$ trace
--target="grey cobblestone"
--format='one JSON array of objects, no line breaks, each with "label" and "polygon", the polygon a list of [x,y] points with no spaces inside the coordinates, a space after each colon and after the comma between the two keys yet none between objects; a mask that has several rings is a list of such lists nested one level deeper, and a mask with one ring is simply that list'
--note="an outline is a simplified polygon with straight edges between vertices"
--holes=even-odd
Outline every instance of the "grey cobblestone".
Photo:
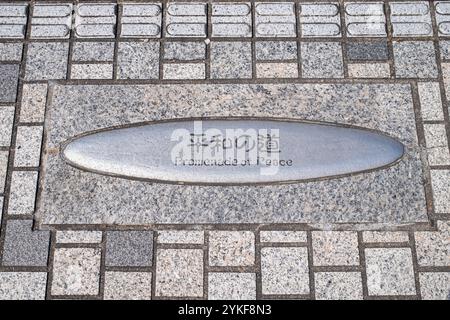
[{"label": "grey cobblestone", "polygon": [[390,78],[390,67],[388,63],[353,63],[348,65],[348,71],[349,77],[354,78]]},{"label": "grey cobblestone", "polygon": [[206,46],[204,42],[165,42],[164,47],[164,59],[173,60],[185,61],[194,60],[201,60],[206,58]]},{"label": "grey cobblestone", "polygon": [[315,266],[348,265],[359,265],[359,257],[357,236],[356,232],[351,232],[319,231],[314,231],[312,234],[313,250],[313,260]]},{"label": "grey cobblestone", "polygon": [[251,4],[248,2],[245,3],[241,2],[239,3],[212,3],[212,15],[211,19],[212,29],[212,37],[252,37],[252,25]]},{"label": "grey cobblestone", "polygon": [[432,42],[405,41],[401,42],[394,41],[393,45],[396,76],[400,78],[437,78],[437,66],[434,46]]},{"label": "grey cobblestone", "polygon": [[73,64],[71,70],[71,78],[74,79],[113,79],[113,64]]},{"label": "grey cobblestone", "polygon": [[211,78],[216,79],[231,79],[252,78],[252,63],[251,44],[248,42],[213,42],[211,45]]},{"label": "grey cobblestone", "polygon": [[108,266],[131,266],[136,267],[151,266],[153,261],[153,232],[149,231],[107,231],[106,254],[105,264]]},{"label": "grey cobblestone", "polygon": [[69,47],[69,43],[55,42],[36,42],[28,44],[25,80],[43,80],[62,79],[66,79],[67,71],[67,64]]},{"label": "grey cobblestone", "polygon": [[8,162],[8,157],[9,153],[6,151],[0,151],[0,193],[3,193],[5,185],[6,177]]},{"label": "grey cobblestone", "polygon": [[450,222],[446,221],[438,221],[438,228],[439,232],[427,231],[415,232],[416,247],[417,253],[418,264],[422,266],[450,266]]},{"label": "grey cobblestone", "polygon": [[56,234],[56,242],[66,244],[74,244],[95,243],[100,243],[102,240],[102,231],[58,231]]},{"label": "grey cobblestone", "polygon": [[1,107],[0,105],[0,146],[8,146],[10,145],[12,129],[13,125],[14,113],[14,108],[13,106],[9,106]]},{"label": "grey cobblestone", "polygon": [[256,300],[256,275],[253,273],[229,273],[211,272],[208,276],[208,299],[213,300]]},{"label": "grey cobblestone", "polygon": [[42,140],[43,129],[42,126],[19,126],[17,132],[17,136],[15,153],[14,164],[17,167],[38,167],[40,160],[40,155]]},{"label": "grey cobblestone", "polygon": [[72,25],[72,4],[67,3],[65,4],[50,4],[41,2],[35,4],[33,10],[33,15],[31,21],[31,33],[30,37],[33,39],[65,39],[69,38]]},{"label": "grey cobblestone", "polygon": [[422,299],[427,300],[450,300],[450,273],[440,272],[429,273],[421,273],[419,277]]},{"label": "grey cobblestone", "polygon": [[140,43],[134,42],[124,42],[119,44],[118,55],[118,79],[157,79],[159,76],[159,43],[157,42]]},{"label": "grey cobblestone", "polygon": [[105,272],[105,287],[104,300],[151,300],[152,272]]},{"label": "grey cobblestone", "polygon": [[116,16],[116,4],[100,3],[82,3],[77,6],[75,21],[75,35],[79,38],[115,38]]},{"label": "grey cobblestone", "polygon": [[112,62],[114,57],[114,42],[74,42],[73,47],[72,60],[76,62]]},{"label": "grey cobblestone", "polygon": [[393,243],[400,242],[407,242],[409,241],[409,237],[407,233],[398,231],[400,232],[388,231],[390,232],[384,231],[386,232],[380,231],[366,231],[364,232],[363,233],[363,241],[367,243],[384,243],[389,242]]},{"label": "grey cobblestone", "polygon": [[28,5],[25,3],[7,3],[5,4],[0,4],[0,39],[3,38],[24,39],[25,35],[25,31],[27,20],[27,11]]},{"label": "grey cobblestone", "polygon": [[321,300],[362,300],[363,298],[362,280],[360,272],[316,272],[314,275],[315,281],[316,299]]},{"label": "grey cobblestone", "polygon": [[433,35],[429,5],[428,1],[416,1],[414,2],[390,2],[391,20],[393,28],[393,36],[398,37],[408,37],[429,36]]},{"label": "grey cobblestone", "polygon": [[342,48],[340,43],[332,42],[301,42],[302,68],[302,77],[307,78],[343,78],[344,76]]},{"label": "grey cobblestone", "polygon": [[298,78],[298,67],[297,63],[258,63],[256,66],[256,70],[257,78]]},{"label": "grey cobblestone", "polygon": [[158,243],[171,244],[204,244],[204,231],[195,231],[173,230],[165,230],[163,231],[158,231],[158,237],[157,239]]},{"label": "grey cobblestone", "polygon": [[372,60],[376,61],[383,60],[388,60],[388,49],[386,40],[374,40],[376,41],[350,42],[347,43],[347,56],[349,60]]},{"label": "grey cobblestone", "polygon": [[34,210],[37,181],[38,176],[37,172],[23,171],[14,171],[12,174],[12,178],[10,195],[9,206],[8,211],[9,215],[28,215],[33,214]]},{"label": "grey cobblestone", "polygon": [[123,13],[121,21],[121,37],[132,38],[155,38],[161,36],[161,24],[162,18],[161,3],[156,3],[145,2],[143,3],[123,3]]},{"label": "grey cobblestone", "polygon": [[435,212],[440,213],[450,213],[450,170],[431,170],[431,181],[433,192],[433,196],[434,202]]},{"label": "grey cobblestone", "polygon": [[22,100],[20,112],[20,122],[43,122],[44,120],[45,109],[47,94],[48,84],[27,84],[29,83],[23,85],[22,96]]},{"label": "grey cobblestone", "polygon": [[2,93],[0,96],[0,102],[5,103],[10,102],[14,103],[16,99],[19,73],[19,65],[15,64],[0,64],[0,90]]},{"label": "grey cobblestone", "polygon": [[209,234],[209,265],[214,266],[252,266],[255,262],[255,238],[253,232],[247,231],[211,231]]},{"label": "grey cobblestone", "polygon": [[205,79],[205,63],[186,63],[178,64],[172,63],[170,64],[164,64],[163,71],[163,78],[166,79]]},{"label": "grey cobblestone", "polygon": [[307,240],[306,232],[302,231],[261,231],[260,234],[260,241],[263,242],[277,242],[279,243],[306,242]]},{"label": "grey cobblestone", "polygon": [[255,52],[257,60],[282,60],[297,59],[297,43],[292,41],[258,41],[255,45]]},{"label": "grey cobblestone", "polygon": [[205,3],[189,2],[180,2],[176,3],[171,3],[167,6],[166,15],[166,37],[206,37],[207,8]]},{"label": "grey cobblestone", "polygon": [[290,2],[265,3],[255,3],[255,33],[257,37],[296,37],[296,21],[294,4]]},{"label": "grey cobblestone", "polygon": [[302,37],[341,37],[341,23],[339,3],[335,2],[314,3],[299,3],[300,8],[299,15],[300,28]]},{"label": "grey cobblestone", "polygon": [[[446,40],[442,40],[439,42],[441,55],[442,60],[450,60],[450,41]],[[1,53],[1,48],[0,51]]]},{"label": "grey cobblestone", "polygon": [[347,2],[345,5],[345,15],[347,34],[348,37],[386,37],[386,21],[382,2],[360,2]]},{"label": "grey cobblestone", "polygon": [[0,61],[20,61],[22,57],[23,45],[22,43],[0,43]]},{"label": "grey cobblestone", "polygon": [[47,277],[47,273],[43,272],[0,272],[0,300],[41,300],[45,299]]},{"label": "grey cobblestone", "polygon": [[440,87],[438,82],[418,82],[418,89],[420,100],[421,111],[423,119],[431,121],[440,120],[444,120],[443,112]]}]

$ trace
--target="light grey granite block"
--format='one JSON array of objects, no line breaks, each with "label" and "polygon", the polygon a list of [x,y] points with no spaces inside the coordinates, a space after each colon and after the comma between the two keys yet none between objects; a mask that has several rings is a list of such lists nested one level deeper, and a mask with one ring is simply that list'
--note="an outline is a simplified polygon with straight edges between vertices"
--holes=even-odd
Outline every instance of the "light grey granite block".
[{"label": "light grey granite block", "polygon": [[118,50],[118,73],[117,77],[120,79],[157,79],[159,76],[159,48],[160,44],[157,42],[120,42]]},{"label": "light grey granite block", "polygon": [[164,42],[164,59],[173,60],[187,61],[192,60],[201,60],[206,58],[206,44],[203,42],[172,42]]},{"label": "light grey granite block", "polygon": [[437,1],[436,3],[435,1],[436,21],[438,26],[439,36],[449,36],[450,34],[450,4],[446,1]]},{"label": "light grey granite block", "polygon": [[214,266],[250,266],[255,264],[255,237],[253,232],[249,231],[209,231],[209,265]]},{"label": "light grey granite block", "polygon": [[19,126],[17,130],[16,147],[15,152],[14,165],[17,167],[39,167],[43,127],[41,126]]},{"label": "light grey granite block", "polygon": [[427,300],[450,300],[450,273],[446,272],[427,272],[425,273],[420,273],[419,280],[420,278],[420,287],[422,299]]},{"label": "light grey granite block", "polygon": [[239,79],[243,78],[247,79],[252,77],[252,59],[251,42],[213,42],[211,45],[211,78],[216,79]]},{"label": "light grey granite block", "polygon": [[0,193],[3,193],[4,191],[5,184],[7,171],[8,164],[8,160],[9,152],[7,151],[0,151]]},{"label": "light grey granite block", "polygon": [[431,170],[431,182],[433,191],[434,209],[436,213],[450,213],[450,170]]},{"label": "light grey granite block", "polygon": [[72,25],[72,4],[66,3],[55,4],[41,3],[37,2],[33,8],[33,15],[31,21],[31,31],[30,38],[35,39],[69,39]]},{"label": "light grey granite block", "polygon": [[169,3],[165,12],[166,14],[165,25],[167,37],[206,37],[207,9],[207,3],[199,3],[179,2],[177,3]]},{"label": "light grey granite block", "polygon": [[162,230],[158,232],[157,239],[158,243],[171,244],[204,244],[204,231],[197,231],[175,230]]},{"label": "light grey granite block", "polygon": [[[448,40],[442,40],[439,42],[440,48],[441,58],[444,60],[449,60],[450,58],[450,41]],[[1,53],[1,49],[0,51]]]},{"label": "light grey granite block", "polygon": [[71,78],[74,79],[113,79],[113,64],[72,64],[71,73]]},{"label": "light grey granite block", "polygon": [[22,57],[23,44],[21,43],[0,43],[0,61],[20,61]]},{"label": "light grey granite block", "polygon": [[0,4],[0,38],[23,39],[25,36],[27,19],[28,7],[27,3],[21,2],[23,3],[4,3]]},{"label": "light grey granite block", "polygon": [[74,42],[73,47],[72,60],[76,62],[112,62],[114,57],[114,42]]},{"label": "light grey granite block", "polygon": [[0,64],[0,102],[5,103],[9,102],[13,103],[16,101],[18,81],[19,79],[19,64]]},{"label": "light grey granite block", "polygon": [[367,231],[363,232],[363,241],[367,243],[380,243],[393,242],[391,243],[398,242],[407,242],[409,241],[409,237],[407,232],[400,232],[402,231],[397,232],[391,231],[387,232],[379,231]]},{"label": "light grey granite block", "polygon": [[439,266],[446,267],[450,266],[450,222],[446,221],[438,221],[438,231],[425,231],[415,232],[416,247],[418,263],[421,266]]},{"label": "light grey granite block", "polygon": [[205,79],[205,63],[171,63],[169,64],[164,64],[163,69],[163,78],[166,79]]},{"label": "light grey granite block", "polygon": [[12,178],[10,196],[8,211],[9,215],[29,215],[33,214],[35,207],[36,190],[37,184],[38,173],[30,171],[14,171],[12,174]]},{"label": "light grey granite block", "polygon": [[305,38],[310,37],[337,37],[341,36],[341,23],[339,2],[334,2],[314,3],[299,3],[299,19],[301,34],[301,36]]},{"label": "light grey granite block", "polygon": [[116,5],[112,3],[82,3],[77,5],[75,12],[75,36],[79,38],[115,38],[116,16]]},{"label": "light grey granite block", "polygon": [[265,2],[255,3],[255,35],[258,37],[296,37],[296,25],[295,8],[294,3],[290,2],[264,3]]},{"label": "light grey granite block", "polygon": [[108,231],[106,235],[106,255],[105,264],[108,266],[129,266],[136,267],[151,266],[153,258],[153,232],[149,231]]},{"label": "light grey granite block", "polygon": [[413,2],[390,2],[391,21],[393,29],[393,36],[398,37],[417,37],[432,36],[433,34],[429,4],[427,1],[415,1]]},{"label": "light grey granite block", "polygon": [[212,272],[208,274],[208,300],[256,300],[256,274],[254,273]]},{"label": "light grey granite block", "polygon": [[[41,183],[42,190],[37,215],[41,224],[110,224],[143,225],[158,223],[305,223],[319,224],[355,222],[401,224],[427,221],[427,216],[422,176],[422,172],[410,86],[405,84],[221,84],[214,85],[190,84],[183,85],[55,85],[45,129],[47,134]],[[128,180],[81,171],[64,163],[59,154],[60,144],[79,134],[108,127],[148,121],[178,118],[213,116],[278,117],[332,122],[365,127],[383,132],[397,139],[405,145],[405,154],[401,160],[389,167],[376,171],[324,180],[282,185],[240,186],[200,186],[153,183]]]},{"label": "light grey granite block", "polygon": [[213,37],[252,37],[252,20],[251,3],[245,2],[226,3],[222,2],[223,3],[212,3],[212,17],[211,15],[212,33]]},{"label": "light grey granite block", "polygon": [[436,120],[444,120],[443,111],[440,86],[438,82],[418,82],[418,89],[420,100],[421,111],[423,119],[431,121]]},{"label": "light grey granite block", "polygon": [[277,242],[279,243],[306,242],[307,240],[306,232],[302,231],[261,231],[260,234],[260,241],[263,242]]},{"label": "light grey granite block", "polygon": [[0,146],[9,146],[11,141],[12,130],[14,117],[15,107],[13,106],[3,106],[5,107],[0,106]]},{"label": "light grey granite block", "polygon": [[375,2],[374,1],[368,2],[358,1],[360,2],[346,2],[344,6],[346,27],[348,37],[384,37],[387,35],[386,28],[386,21],[384,11],[384,3],[379,1]]},{"label": "light grey granite block", "polygon": [[403,41],[405,42],[394,41],[393,44],[394,59],[396,76],[399,78],[436,78],[438,74],[435,52],[433,43],[428,41]]},{"label": "light grey granite block", "polygon": [[449,150],[446,130],[444,124],[424,124],[424,131],[427,150],[428,157],[428,161],[431,166],[444,165],[450,165],[450,154]]},{"label": "light grey granite block", "polygon": [[282,60],[297,59],[297,43],[293,41],[257,41],[255,44],[256,60]]},{"label": "light grey granite block", "polygon": [[67,65],[69,46],[68,42],[36,42],[28,44],[25,78],[27,80],[43,80],[62,79],[66,79],[67,73]]},{"label": "light grey granite block", "polygon": [[307,78],[344,78],[344,73],[342,51],[342,47],[340,43],[336,42],[301,42],[301,51],[302,77]]},{"label": "light grey granite block", "polygon": [[105,279],[104,300],[151,300],[152,272],[105,272]]},{"label": "light grey granite block", "polygon": [[0,300],[44,300],[46,295],[47,273],[45,272],[0,272]]},{"label": "light grey granite block", "polygon": [[121,37],[134,38],[152,38],[161,36],[161,26],[162,12],[160,3],[153,3],[147,2],[141,3],[135,2],[137,3],[123,3],[123,12],[121,20]]},{"label": "light grey granite block", "polygon": [[47,96],[47,84],[31,84],[27,83],[23,85],[22,96],[22,102],[20,110],[20,122],[43,122],[44,118],[45,108]]},{"label": "light grey granite block", "polygon": [[75,231],[65,230],[63,231],[57,231],[56,236],[56,243],[73,244],[97,243],[99,243],[102,241],[102,231]]},{"label": "light grey granite block", "polygon": [[357,235],[356,232],[336,231],[312,231],[313,253],[314,266],[325,266],[336,265],[340,266],[345,265],[359,265],[359,256]]},{"label": "light grey granite block", "polygon": [[316,299],[321,300],[362,300],[363,298],[362,278],[360,272],[317,272],[314,274],[315,284]]},{"label": "light grey granite block", "polygon": [[348,71],[349,77],[354,78],[390,78],[390,65],[387,63],[370,63],[354,63],[348,64]]},{"label": "light grey granite block", "polygon": [[298,78],[298,63],[256,63],[256,72],[257,78]]}]

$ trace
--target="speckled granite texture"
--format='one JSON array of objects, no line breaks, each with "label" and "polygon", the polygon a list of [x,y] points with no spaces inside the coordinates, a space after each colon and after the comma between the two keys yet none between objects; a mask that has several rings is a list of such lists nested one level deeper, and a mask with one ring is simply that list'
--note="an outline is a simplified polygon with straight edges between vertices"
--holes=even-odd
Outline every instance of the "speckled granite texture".
[{"label": "speckled granite texture", "polygon": [[[46,135],[43,168],[40,184],[41,190],[37,216],[41,225],[62,224],[111,224],[142,225],[176,223],[350,223],[354,222],[403,224],[426,221],[427,217],[422,172],[410,86],[405,84],[252,84],[190,85],[56,85],[52,88],[45,127]],[[59,144],[75,135],[97,129],[145,121],[179,118],[233,116],[277,117],[325,121],[362,126],[384,132],[396,138],[406,146],[406,153],[398,163],[382,170],[327,180],[281,185],[249,186],[185,186],[134,181],[84,172],[69,166],[59,157]]]}]

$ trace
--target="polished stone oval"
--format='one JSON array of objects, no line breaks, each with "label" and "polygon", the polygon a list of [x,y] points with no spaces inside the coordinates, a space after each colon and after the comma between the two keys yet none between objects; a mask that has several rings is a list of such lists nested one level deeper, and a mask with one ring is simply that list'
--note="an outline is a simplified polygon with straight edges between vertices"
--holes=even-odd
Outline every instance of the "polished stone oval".
[{"label": "polished stone oval", "polygon": [[186,120],[141,124],[89,133],[72,139],[62,146],[64,159],[73,166],[88,171],[125,178],[177,183],[208,184],[243,184],[289,182],[345,175],[379,168],[389,165],[403,156],[404,148],[400,142],[381,133],[359,128],[323,123],[298,121],[230,119],[231,120],[204,120],[200,121]]}]

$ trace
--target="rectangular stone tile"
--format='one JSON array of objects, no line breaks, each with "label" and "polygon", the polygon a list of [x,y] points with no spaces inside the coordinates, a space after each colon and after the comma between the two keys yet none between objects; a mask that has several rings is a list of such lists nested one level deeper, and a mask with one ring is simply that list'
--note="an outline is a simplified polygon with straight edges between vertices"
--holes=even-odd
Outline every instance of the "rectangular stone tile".
[{"label": "rectangular stone tile", "polygon": [[414,233],[418,263],[421,266],[435,266],[450,267],[450,222],[446,221],[438,221],[437,223],[438,231],[422,231]]},{"label": "rectangular stone tile", "polygon": [[352,63],[348,65],[348,71],[349,77],[354,78],[390,78],[390,65],[387,63]]},{"label": "rectangular stone tile", "polygon": [[432,166],[439,165],[450,165],[450,155],[446,130],[444,124],[424,124],[424,131],[429,164]]},{"label": "rectangular stone tile", "polygon": [[[450,41],[448,40],[442,40],[439,42],[441,57],[441,59],[445,61],[446,60],[450,60]],[[0,51],[1,53],[1,48]]]},{"label": "rectangular stone tile", "polygon": [[0,272],[0,300],[44,300],[46,295],[47,273],[45,272]]},{"label": "rectangular stone tile", "polygon": [[382,2],[361,2],[346,2],[344,7],[345,11],[345,18],[347,34],[348,37],[387,37],[386,28],[386,21],[384,11],[384,6]]},{"label": "rectangular stone tile", "polygon": [[256,300],[256,273],[248,273],[212,272],[208,274],[208,300]]},{"label": "rectangular stone tile", "polygon": [[111,3],[82,3],[77,5],[75,19],[75,36],[78,38],[115,38],[116,18],[116,5]]},{"label": "rectangular stone tile", "polygon": [[3,196],[0,196],[0,218],[1,220],[3,215],[3,211],[4,197]]},{"label": "rectangular stone tile", "polygon": [[101,250],[96,248],[56,248],[53,263],[53,277],[51,285],[51,295],[98,295],[100,283],[100,270]]},{"label": "rectangular stone tile", "polygon": [[151,300],[152,272],[105,272],[105,279],[104,300]]},{"label": "rectangular stone tile", "polygon": [[0,61],[21,61],[22,56],[23,44],[21,43],[0,43]]},{"label": "rectangular stone tile", "polygon": [[434,209],[436,213],[450,213],[450,170],[431,170],[431,182],[433,191]]},{"label": "rectangular stone tile", "polygon": [[164,42],[164,59],[171,60],[187,61],[192,60],[204,60],[206,57],[206,44],[203,42]]},{"label": "rectangular stone tile", "polygon": [[298,78],[298,63],[256,63],[256,72],[257,78]]},{"label": "rectangular stone tile", "polygon": [[447,100],[450,100],[450,63],[443,63],[441,64],[442,68],[442,71],[445,89]]},{"label": "rectangular stone tile", "polygon": [[252,23],[251,4],[250,2],[230,3],[226,3],[212,3],[212,17],[211,15],[212,33],[212,37],[252,37]]},{"label": "rectangular stone tile", "polygon": [[344,75],[343,65],[342,48],[340,43],[334,42],[301,42],[301,49],[302,77],[307,78],[342,78]]},{"label": "rectangular stone tile", "polygon": [[315,266],[329,266],[336,265],[340,266],[349,265],[359,265],[359,255],[357,233],[348,231],[312,231],[313,259]]},{"label": "rectangular stone tile", "polygon": [[388,231],[382,232],[384,231],[364,231],[363,234],[363,241],[367,243],[386,243],[393,242],[391,243],[400,242],[407,242],[409,241],[409,237],[407,232],[402,232]]},{"label": "rectangular stone tile", "polygon": [[347,56],[349,60],[359,60],[380,61],[387,60],[389,57],[388,49],[386,40],[377,40],[373,41],[349,41],[346,46],[347,50]]},{"label": "rectangular stone tile", "polygon": [[260,242],[271,242],[284,243],[301,242],[305,242],[307,241],[306,232],[302,231],[261,231],[260,234]]},{"label": "rectangular stone tile", "polygon": [[0,98],[0,102],[3,103],[12,102],[13,104],[16,100],[19,74],[19,64],[0,64],[0,92],[1,90]]},{"label": "rectangular stone tile", "polygon": [[123,266],[138,267],[151,266],[153,258],[153,232],[149,231],[108,231],[106,235],[106,257],[105,264],[108,266]]},{"label": "rectangular stone tile", "polygon": [[67,73],[67,64],[69,47],[69,43],[57,42],[35,42],[28,44],[28,48],[26,65],[25,78],[27,80],[43,80],[62,79],[66,79]]},{"label": "rectangular stone tile", "polygon": [[298,58],[297,53],[297,43],[293,41],[258,41],[255,43],[256,59],[259,60],[290,60]]},{"label": "rectangular stone tile", "polygon": [[77,62],[113,62],[114,56],[114,42],[75,42],[73,45],[72,61]]},{"label": "rectangular stone tile", "polygon": [[157,239],[158,243],[169,244],[204,244],[204,231],[195,231],[173,230],[164,230],[162,231],[158,231],[158,237]]},{"label": "rectangular stone tile", "polygon": [[159,42],[146,42],[142,43],[138,42],[123,42],[119,43],[118,54],[118,79],[157,79],[159,76]]},{"label": "rectangular stone tile", "polygon": [[9,152],[7,151],[0,151],[0,193],[3,193],[4,191],[5,184],[7,171],[8,162],[8,158]]},{"label": "rectangular stone tile", "polygon": [[203,250],[197,249],[161,249],[157,251],[156,280],[156,296],[163,297],[203,297]]},{"label": "rectangular stone tile", "polygon": [[31,31],[30,38],[35,39],[68,39],[70,36],[70,32],[72,25],[72,4],[68,3],[51,4],[38,2],[34,5],[33,14],[31,21]]},{"label": "rectangular stone tile", "polygon": [[0,146],[9,146],[11,141],[12,130],[14,117],[14,113],[15,109],[14,106],[8,107],[10,106],[0,106]]},{"label": "rectangular stone tile", "polygon": [[37,178],[38,176],[37,172],[23,171],[14,171],[12,174],[12,178],[10,195],[8,213],[10,215],[30,215],[34,213],[35,202],[36,194]]},{"label": "rectangular stone tile", "polygon": [[450,273],[446,272],[428,272],[426,273],[420,273],[419,277],[420,281],[420,285],[421,295],[423,300],[450,300]]},{"label": "rectangular stone tile", "polygon": [[250,42],[213,42],[211,45],[211,78],[216,79],[233,79],[252,78],[252,54]]},{"label": "rectangular stone tile", "polygon": [[27,13],[28,3],[6,3],[0,4],[0,38],[7,38],[22,39],[25,37],[27,18]]},{"label": "rectangular stone tile", "polygon": [[340,8],[338,2],[311,3],[305,3],[301,2],[299,5],[299,20],[301,33],[301,37],[307,38],[308,37],[341,37],[341,27]]},{"label": "rectangular stone tile", "polygon": [[27,83],[23,85],[22,94],[22,99],[19,118],[21,122],[44,122],[45,109],[47,97],[48,84],[31,84]]},{"label": "rectangular stone tile", "polygon": [[439,33],[439,36],[449,36],[450,34],[450,4],[446,1],[437,1],[433,3],[435,3],[436,19],[437,24]]},{"label": "rectangular stone tile", "polygon": [[411,37],[432,36],[433,34],[429,4],[427,1],[412,1],[410,2],[391,2],[389,3],[391,15],[391,21],[393,29],[393,37]]},{"label": "rectangular stone tile", "polygon": [[66,244],[85,244],[90,243],[94,244],[102,242],[102,231],[57,231],[56,236],[56,242]]},{"label": "rectangular stone tile", "polygon": [[443,113],[443,109],[441,97],[441,92],[440,87],[438,82],[418,82],[418,89],[420,100],[420,105],[422,117],[425,120],[433,121],[438,120],[440,121],[444,119]]},{"label": "rectangular stone tile", "polygon": [[289,2],[266,3],[263,2],[259,3],[255,3],[255,33],[256,37],[296,37],[296,20],[294,3]]},{"label": "rectangular stone tile", "polygon": [[161,36],[161,25],[162,15],[161,4],[159,3],[143,2],[145,3],[123,3],[123,12],[121,22],[121,32],[120,36],[126,38],[155,38]]},{"label": "rectangular stone tile", "polygon": [[166,14],[165,25],[167,37],[206,37],[207,9],[207,5],[204,3],[198,3],[178,2],[176,3],[169,3],[167,7]]},{"label": "rectangular stone tile", "polygon": [[206,75],[205,74],[205,63],[171,63],[169,64],[164,64],[163,69],[163,78],[166,79],[205,79]]},{"label": "rectangular stone tile", "polygon": [[31,220],[8,220],[6,227],[2,261],[2,266],[14,266],[43,267],[47,266],[50,241],[50,232],[46,231],[32,231],[33,221]]},{"label": "rectangular stone tile", "polygon": [[435,52],[433,43],[428,41],[406,41],[402,42],[394,41],[393,45],[395,68],[396,76],[399,78],[436,78],[438,74]]},{"label": "rectangular stone tile", "polygon": [[362,280],[360,272],[317,272],[314,274],[315,284],[315,292],[317,300],[362,300],[363,298]]},{"label": "rectangular stone tile", "polygon": [[307,248],[298,248],[268,247],[261,249],[261,260],[262,294],[269,295],[306,294],[309,294],[309,273]]},{"label": "rectangular stone tile", "polygon": [[41,126],[19,126],[17,130],[16,146],[15,150],[14,165],[16,167],[38,167],[40,160],[40,154],[42,141],[43,127]]},{"label": "rectangular stone tile", "polygon": [[255,236],[253,232],[249,231],[209,231],[209,265],[214,266],[252,266],[255,262]]},{"label": "rectangular stone tile", "polygon": [[113,79],[113,64],[72,64],[71,73],[71,78],[74,79]]},{"label": "rectangular stone tile", "polygon": [[411,248],[370,248],[365,250],[367,279],[368,294],[376,296],[379,295],[415,295],[416,293],[414,274],[412,260]]}]

